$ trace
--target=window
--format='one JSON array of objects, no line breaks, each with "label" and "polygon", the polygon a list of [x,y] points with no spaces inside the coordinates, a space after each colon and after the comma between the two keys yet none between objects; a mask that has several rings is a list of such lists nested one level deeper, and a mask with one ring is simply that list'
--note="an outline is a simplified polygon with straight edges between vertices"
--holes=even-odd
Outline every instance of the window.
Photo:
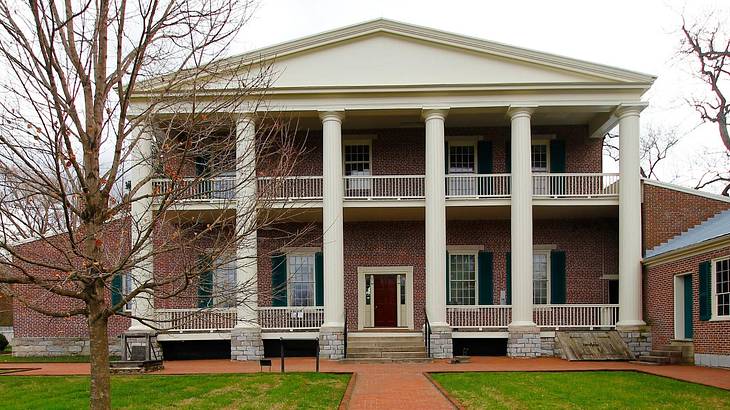
[{"label": "window", "polygon": [[[122,274],[122,294],[124,298],[134,290],[133,279],[131,272],[127,272]],[[133,301],[132,299],[125,304],[124,310],[130,312],[132,311]]]},{"label": "window", "polygon": [[213,278],[213,306],[218,307],[236,307],[236,265],[234,260],[227,260],[223,258],[219,258],[214,265]]},{"label": "window", "polygon": [[344,170],[346,176],[355,176],[370,175],[371,173],[370,144],[347,144],[344,148]]},{"label": "window", "polygon": [[288,293],[289,301],[289,306],[315,306],[315,255],[311,254],[289,254],[287,258],[289,276]]},{"label": "window", "polygon": [[549,272],[548,268],[549,264],[549,253],[545,252],[533,252],[533,304],[549,304]]},{"label": "window", "polygon": [[459,305],[475,305],[477,301],[476,298],[476,274],[477,270],[476,261],[476,254],[472,253],[458,254],[449,254],[449,284],[450,293],[449,298],[450,304]]},{"label": "window", "polygon": [[455,144],[449,143],[449,174],[454,174],[475,173],[475,148],[473,144]]},{"label": "window", "polygon": [[714,261],[713,286],[715,305],[715,317],[730,318],[730,258],[726,258]]},{"label": "window", "polygon": [[531,145],[531,163],[533,172],[548,172],[548,144],[544,143],[536,143]]}]

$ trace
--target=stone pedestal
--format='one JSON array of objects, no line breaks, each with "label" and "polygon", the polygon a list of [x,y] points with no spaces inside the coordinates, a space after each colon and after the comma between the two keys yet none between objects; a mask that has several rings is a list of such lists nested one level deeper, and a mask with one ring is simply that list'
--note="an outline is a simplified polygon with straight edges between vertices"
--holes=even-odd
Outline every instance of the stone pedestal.
[{"label": "stone pedestal", "polygon": [[626,344],[630,352],[633,354],[634,358],[637,358],[642,355],[648,355],[652,348],[652,339],[651,328],[648,326],[631,326],[627,327],[617,326],[616,330],[617,330],[619,334]]},{"label": "stone pedestal", "polygon": [[531,358],[540,357],[542,354],[542,341],[540,335],[540,331],[538,327],[526,327],[518,327],[510,328],[507,345],[507,354],[509,357],[526,358]]},{"label": "stone pedestal", "polygon": [[344,341],[345,343],[344,328],[328,327],[323,327],[320,329],[319,338],[320,358],[325,359],[338,360],[344,358],[345,350]]},{"label": "stone pedestal", "polygon": [[451,328],[433,328],[430,337],[430,350],[432,358],[453,358],[453,341]]},{"label": "stone pedestal", "polygon": [[259,360],[264,357],[264,348],[261,333],[261,329],[258,327],[236,327],[231,330],[231,360],[246,361]]}]

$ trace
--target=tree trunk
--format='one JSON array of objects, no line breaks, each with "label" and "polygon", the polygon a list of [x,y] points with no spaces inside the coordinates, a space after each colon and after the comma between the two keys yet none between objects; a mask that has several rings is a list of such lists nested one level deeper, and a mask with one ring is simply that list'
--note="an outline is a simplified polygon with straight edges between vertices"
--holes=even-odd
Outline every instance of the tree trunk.
[{"label": "tree trunk", "polygon": [[103,300],[89,304],[89,316],[88,323],[90,342],[90,361],[91,373],[90,396],[90,408],[100,410],[111,409],[110,403],[111,397],[109,362],[108,331],[107,327],[108,323],[108,317],[103,313],[104,304]]}]

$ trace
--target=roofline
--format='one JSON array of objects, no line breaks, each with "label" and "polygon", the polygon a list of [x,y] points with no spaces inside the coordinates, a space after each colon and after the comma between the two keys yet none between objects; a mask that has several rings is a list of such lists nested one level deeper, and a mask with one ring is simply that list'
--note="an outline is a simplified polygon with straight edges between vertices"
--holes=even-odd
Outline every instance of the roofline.
[{"label": "roofline", "polygon": [[681,192],[693,195],[699,196],[723,202],[730,203],[730,197],[690,188],[674,184],[653,180],[646,178],[642,178],[643,182],[652,185],[659,187]]},{"label": "roofline", "polygon": [[688,257],[694,256],[719,249],[730,245],[730,233],[729,233],[692,244],[676,249],[647,257],[643,259],[642,263],[648,267],[652,267],[661,265]]},{"label": "roofline", "polygon": [[[380,18],[326,31],[292,40],[257,49],[213,62],[212,64],[220,65],[222,70],[243,65],[253,64],[372,34],[382,32],[438,43],[450,46],[553,67],[624,82],[644,84],[650,86],[657,76],[648,74],[539,51],[486,40],[412,24]],[[167,76],[163,76],[147,80],[139,84],[141,89],[146,84],[153,84]]]}]

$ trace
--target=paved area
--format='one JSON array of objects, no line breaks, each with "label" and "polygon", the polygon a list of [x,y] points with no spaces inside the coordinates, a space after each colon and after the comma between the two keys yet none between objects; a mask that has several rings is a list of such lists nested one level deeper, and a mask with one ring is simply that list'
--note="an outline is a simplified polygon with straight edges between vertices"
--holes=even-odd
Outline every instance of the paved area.
[{"label": "paved area", "polygon": [[[523,359],[514,359],[503,357],[474,357],[471,363],[452,365],[445,361],[438,361],[428,364],[365,364],[322,361],[320,371],[356,373],[356,378],[349,404],[350,409],[416,408],[425,409],[444,409],[453,407],[430,382],[423,374],[429,372],[472,371],[576,371],[599,370],[633,370],[716,387],[730,390],[730,370],[682,365],[655,366],[621,362],[570,362],[555,358]],[[234,362],[227,360],[196,360],[192,361],[166,361],[165,369],[155,374],[246,373],[261,371],[258,363]],[[83,375],[89,373],[89,365],[81,363],[0,363],[0,368],[30,368],[14,375]],[[286,371],[315,371],[315,363],[313,358],[290,358],[285,361]],[[272,371],[278,372],[280,367],[279,359],[273,359]]]}]

